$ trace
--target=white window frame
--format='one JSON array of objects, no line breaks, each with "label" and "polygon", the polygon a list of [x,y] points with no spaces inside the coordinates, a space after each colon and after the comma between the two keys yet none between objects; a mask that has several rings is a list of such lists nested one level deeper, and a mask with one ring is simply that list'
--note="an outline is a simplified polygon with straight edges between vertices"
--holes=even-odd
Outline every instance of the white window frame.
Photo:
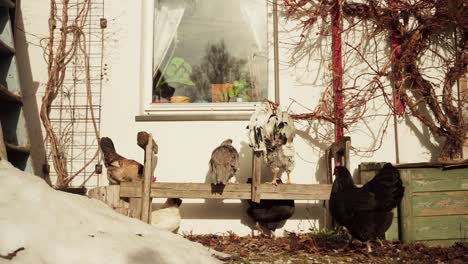
[{"label": "white window frame", "polygon": [[[196,119],[201,116],[214,115],[214,120],[219,120],[219,116],[231,116],[239,115],[248,116],[253,112],[256,102],[248,103],[187,103],[183,104],[171,103],[160,103],[162,104],[151,103],[153,81],[152,77],[153,57],[153,37],[154,31],[153,27],[154,11],[154,0],[142,1],[141,11],[142,9],[141,42],[140,89],[140,113],[142,116],[136,117],[137,121],[151,121],[152,119],[144,116],[150,115],[156,117],[154,120],[158,120],[157,115],[163,118],[160,120],[171,120],[171,116],[176,120],[183,120],[179,117],[188,117],[188,119]],[[268,99],[272,101],[278,102],[279,93],[277,80],[278,70],[278,65],[277,50],[278,46],[277,39],[273,36],[277,34],[277,21],[276,16],[272,15],[273,11],[277,12],[272,3],[268,0],[267,11],[267,23],[268,31],[267,35],[268,47]]]}]

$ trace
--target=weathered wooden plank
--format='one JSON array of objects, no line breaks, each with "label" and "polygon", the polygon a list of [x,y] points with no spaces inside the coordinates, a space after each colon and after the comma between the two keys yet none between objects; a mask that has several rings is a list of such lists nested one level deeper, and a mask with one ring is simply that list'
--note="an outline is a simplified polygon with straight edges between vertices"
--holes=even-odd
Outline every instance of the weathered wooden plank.
[{"label": "weathered wooden plank", "polygon": [[262,199],[284,199],[307,200],[328,200],[330,196],[331,189],[331,185],[327,184],[281,184],[276,186],[271,184],[263,184],[259,186],[260,190]]},{"label": "weathered wooden plank", "polygon": [[[129,201],[129,209],[130,213],[129,216],[133,218],[141,219],[142,205],[142,198],[130,198]],[[141,186],[140,188],[142,188]]]},{"label": "weathered wooden plank", "polygon": [[[151,198],[191,198],[214,199],[251,199],[251,184],[227,184],[224,188],[221,194],[214,192],[211,184],[199,183],[166,183],[159,182],[151,184]],[[282,199],[309,200],[325,200],[329,199],[331,188],[331,184],[280,184],[276,186],[268,183],[260,184],[259,188],[261,195],[261,199]],[[141,197],[141,185],[129,183],[121,183],[120,197]]]},{"label": "weathered wooden plank", "polygon": [[468,232],[468,215],[462,216],[444,216],[422,217],[414,217],[414,241],[425,240],[453,239],[461,239],[465,237]]},{"label": "weathered wooden plank", "polygon": [[436,192],[414,193],[412,198],[413,210],[413,216],[425,216],[458,215],[468,214],[468,191],[457,191],[453,192]]},{"label": "weathered wooden plank", "polygon": [[219,188],[218,186],[214,186],[210,184],[198,183],[152,183],[151,196],[154,198],[192,198],[215,199],[251,199],[251,184],[229,184],[225,185],[222,191],[212,188]]},{"label": "weathered wooden plank", "polygon": [[414,192],[442,191],[447,191],[468,190],[468,168],[461,168],[449,170],[443,170],[436,168],[416,168],[414,169],[405,169],[400,170],[401,177],[411,177],[412,181],[412,184],[407,186]]},{"label": "weathered wooden plank", "polygon": [[261,183],[261,169],[263,161],[263,153],[259,151],[258,152],[254,151],[253,156],[252,176],[251,193],[251,200],[254,202],[259,203],[261,198],[260,197],[260,191],[259,186]]},{"label": "weathered wooden plank", "polygon": [[113,208],[121,207],[120,206],[120,186],[116,185],[111,185],[113,186],[108,186],[111,188],[107,188],[107,193],[110,194],[111,198],[109,200]]},{"label": "weathered wooden plank", "polygon": [[144,176],[143,183],[142,204],[142,208],[141,219],[143,222],[150,223],[150,217],[151,201],[152,201],[150,193],[151,193],[151,182],[155,166],[156,161],[154,157],[153,151],[153,147],[156,146],[151,134],[148,134],[144,132],[138,132],[138,141],[142,134],[147,134],[147,143],[145,147],[145,153]]},{"label": "weathered wooden plank", "polygon": [[404,242],[409,242],[414,241],[414,230],[413,225],[414,221],[412,209],[412,188],[408,188],[412,185],[411,175],[403,173],[400,169],[400,173],[405,191],[402,201],[400,205],[401,210],[399,211],[400,215],[399,214],[400,219],[401,229],[402,231],[400,235],[400,239]]},{"label": "weathered wooden plank", "polygon": [[141,197],[142,193],[142,185],[138,183],[124,182],[123,181],[120,185],[120,197],[124,197],[135,198]]},{"label": "weathered wooden plank", "polygon": [[6,145],[5,145],[3,136],[3,132],[1,122],[0,120],[0,161],[1,159],[6,160],[8,160],[7,155]]}]

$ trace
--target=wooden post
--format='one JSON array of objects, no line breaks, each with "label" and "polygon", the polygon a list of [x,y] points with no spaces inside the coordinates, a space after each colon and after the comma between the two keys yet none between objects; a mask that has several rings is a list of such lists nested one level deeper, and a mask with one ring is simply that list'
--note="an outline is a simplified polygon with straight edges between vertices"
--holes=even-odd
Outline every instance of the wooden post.
[{"label": "wooden post", "polygon": [[145,150],[144,174],[143,181],[142,197],[141,206],[141,219],[143,222],[150,223],[150,215],[152,199],[150,195],[151,189],[151,184],[154,171],[157,161],[157,152],[158,150],[157,145],[153,139],[151,134],[144,132],[139,132],[137,138],[137,144]]},{"label": "wooden post", "polygon": [[254,151],[253,153],[252,180],[251,189],[252,191],[251,196],[251,200],[254,202],[259,203],[261,199],[261,195],[259,187],[261,183],[261,169],[263,156],[263,152],[259,151]]},{"label": "wooden post", "polygon": [[350,169],[350,156],[351,142],[351,138],[347,136],[342,138],[343,144],[343,154],[344,152],[343,159],[343,166],[345,166],[349,171]]},{"label": "wooden post", "polygon": [[6,148],[3,137],[3,132],[1,122],[0,123],[0,160],[7,160],[7,153]]},{"label": "wooden post", "polygon": [[[326,165],[327,171],[326,180],[325,184],[332,184],[333,180],[333,172],[332,159],[334,155],[333,154],[333,146],[332,146],[326,150],[326,160],[327,164]],[[325,208],[324,221],[324,225],[326,229],[332,229],[333,227],[333,221],[329,208],[329,200],[325,200],[324,203]]]}]

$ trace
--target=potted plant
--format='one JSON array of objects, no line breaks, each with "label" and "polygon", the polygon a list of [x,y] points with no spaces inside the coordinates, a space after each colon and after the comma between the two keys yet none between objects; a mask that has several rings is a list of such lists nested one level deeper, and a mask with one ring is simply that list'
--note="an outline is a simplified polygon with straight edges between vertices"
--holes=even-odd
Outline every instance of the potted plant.
[{"label": "potted plant", "polygon": [[249,89],[250,91],[250,86],[246,79],[240,79],[242,80],[238,80],[234,81],[233,86],[228,92],[229,101],[234,102],[246,102],[250,101],[250,96],[248,95]]},{"label": "potted plant", "polygon": [[155,102],[173,102],[173,96],[177,87],[190,86],[195,86],[194,82],[190,79],[192,72],[192,66],[187,62],[183,58],[175,56],[171,60],[167,67],[165,68],[163,73],[159,70],[157,71],[155,80],[153,84],[153,95],[159,98]]}]

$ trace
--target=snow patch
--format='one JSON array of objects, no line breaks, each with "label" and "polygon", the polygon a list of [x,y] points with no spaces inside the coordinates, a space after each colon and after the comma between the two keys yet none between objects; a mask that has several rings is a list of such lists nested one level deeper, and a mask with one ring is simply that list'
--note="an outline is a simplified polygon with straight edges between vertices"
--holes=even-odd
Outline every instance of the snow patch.
[{"label": "snow patch", "polygon": [[[164,230],[160,230],[135,219],[128,218],[113,211],[102,202],[82,196],[56,191],[49,186],[40,178],[31,174],[18,170],[5,160],[0,160],[0,263],[35,263],[39,264],[110,263],[117,264],[136,263],[221,263],[210,255],[214,252],[197,243],[191,242],[177,235]],[[10,261],[4,257],[16,252]],[[22,246],[24,250],[16,251]]]}]

